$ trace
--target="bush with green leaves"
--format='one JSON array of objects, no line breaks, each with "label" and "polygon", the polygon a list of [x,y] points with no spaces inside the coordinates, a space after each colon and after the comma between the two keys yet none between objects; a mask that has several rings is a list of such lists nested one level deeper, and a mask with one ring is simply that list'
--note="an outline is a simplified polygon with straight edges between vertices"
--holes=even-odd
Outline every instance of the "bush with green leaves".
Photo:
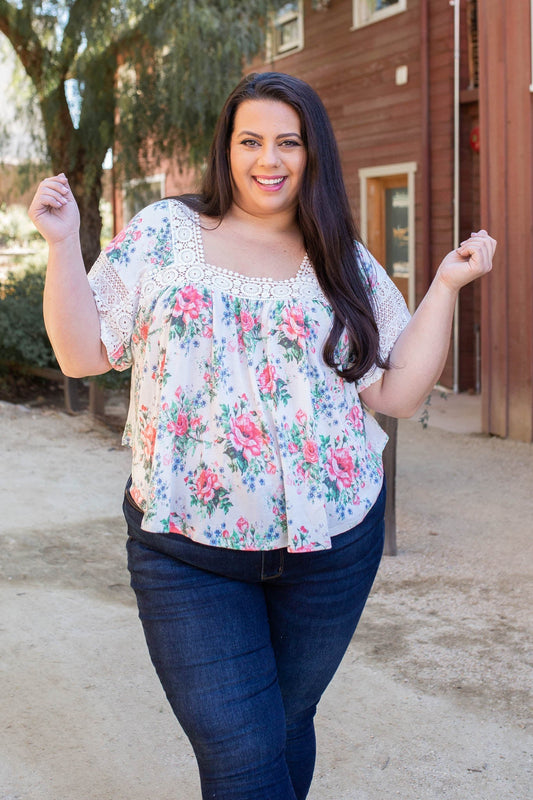
[{"label": "bush with green leaves", "polygon": [[44,268],[30,267],[24,271],[9,272],[6,279],[0,284],[0,360],[38,367],[58,367],[56,360],[45,330],[42,309],[42,300],[45,276]]},{"label": "bush with green leaves", "polygon": [[[0,282],[0,369],[4,363],[34,367],[59,367],[46,333],[42,310],[42,300],[45,277],[45,267],[32,266],[24,271],[10,272],[4,282]],[[131,369],[121,372],[113,371],[92,378],[104,389],[114,391],[128,391]]]},{"label": "bush with green leaves", "polygon": [[13,205],[8,205],[0,203],[0,247],[5,248],[18,247],[29,248],[33,251],[38,251],[40,252],[44,250],[44,241],[31,222],[28,216],[27,209],[23,206],[15,204]]}]

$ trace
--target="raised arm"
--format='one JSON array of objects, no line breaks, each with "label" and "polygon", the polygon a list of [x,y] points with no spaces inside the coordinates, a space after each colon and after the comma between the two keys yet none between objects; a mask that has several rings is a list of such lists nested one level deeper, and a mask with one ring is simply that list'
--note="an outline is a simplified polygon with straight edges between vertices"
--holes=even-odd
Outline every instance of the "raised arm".
[{"label": "raised arm", "polygon": [[48,243],[49,253],[43,303],[45,326],[56,356],[63,373],[71,377],[80,377],[104,373],[111,368],[105,349],[100,338],[100,322],[96,306],[83,263],[79,237],[79,211],[65,175],[61,174],[41,181],[29,209],[29,215],[35,226]]},{"label": "raised arm", "polygon": [[485,231],[480,231],[472,236],[444,258],[426,295],[407,326],[399,337],[390,354],[391,369],[385,371],[380,380],[360,392],[361,398],[370,409],[395,417],[411,417],[433,388],[441,373],[448,353],[454,310],[459,291],[466,284],[490,271],[496,243]]}]

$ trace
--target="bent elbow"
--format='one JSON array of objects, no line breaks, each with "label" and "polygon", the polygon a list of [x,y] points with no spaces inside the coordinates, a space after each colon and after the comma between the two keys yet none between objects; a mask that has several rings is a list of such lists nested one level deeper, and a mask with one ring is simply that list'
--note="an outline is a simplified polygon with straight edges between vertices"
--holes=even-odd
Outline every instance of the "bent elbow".
[{"label": "bent elbow", "polygon": [[60,365],[61,371],[65,377],[75,379],[80,379],[84,378],[89,377],[90,373],[88,371],[80,369],[75,366],[71,365]]},{"label": "bent elbow", "polygon": [[111,369],[111,365],[102,363],[94,364],[85,363],[78,361],[61,360],[59,358],[58,361],[61,371],[66,378],[81,379],[106,373]]}]

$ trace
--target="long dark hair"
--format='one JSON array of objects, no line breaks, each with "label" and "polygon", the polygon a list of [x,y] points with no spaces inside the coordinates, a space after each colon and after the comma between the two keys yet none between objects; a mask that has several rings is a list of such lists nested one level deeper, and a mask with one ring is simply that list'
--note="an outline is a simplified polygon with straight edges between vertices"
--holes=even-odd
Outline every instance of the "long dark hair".
[{"label": "long dark hair", "polygon": [[[222,219],[231,207],[233,198],[229,151],[236,110],[243,101],[260,99],[283,102],[295,110],[300,120],[302,137],[307,153],[307,161],[300,192],[297,214],[297,222],[302,233],[305,247],[320,285],[334,312],[333,324],[323,349],[324,362],[346,381],[353,382],[362,377],[374,364],[386,367],[379,355],[379,336],[365,276],[359,267],[355,243],[359,239],[346,193],[336,141],[326,110],[316,92],[305,82],[287,74],[267,72],[248,75],[237,86],[227,100],[218,120],[199,195],[184,195],[179,199],[206,216]],[[348,358],[339,364],[337,358],[337,345],[345,328],[349,344]]]}]

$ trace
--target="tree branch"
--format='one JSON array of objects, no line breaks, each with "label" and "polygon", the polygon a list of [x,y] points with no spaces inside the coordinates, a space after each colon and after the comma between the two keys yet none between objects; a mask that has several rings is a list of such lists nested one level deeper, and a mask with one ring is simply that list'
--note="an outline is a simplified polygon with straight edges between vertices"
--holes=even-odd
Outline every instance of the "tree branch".
[{"label": "tree branch", "polygon": [[82,38],[82,34],[86,29],[88,23],[96,18],[97,14],[103,4],[103,0],[74,0],[70,10],[68,21],[64,29],[60,54],[59,63],[65,75],[67,75],[78,53]]},{"label": "tree branch", "polygon": [[0,32],[4,33],[11,43],[26,72],[36,87],[41,86],[43,78],[44,50],[32,27],[30,15],[23,9],[17,8],[5,0],[0,0]]}]

